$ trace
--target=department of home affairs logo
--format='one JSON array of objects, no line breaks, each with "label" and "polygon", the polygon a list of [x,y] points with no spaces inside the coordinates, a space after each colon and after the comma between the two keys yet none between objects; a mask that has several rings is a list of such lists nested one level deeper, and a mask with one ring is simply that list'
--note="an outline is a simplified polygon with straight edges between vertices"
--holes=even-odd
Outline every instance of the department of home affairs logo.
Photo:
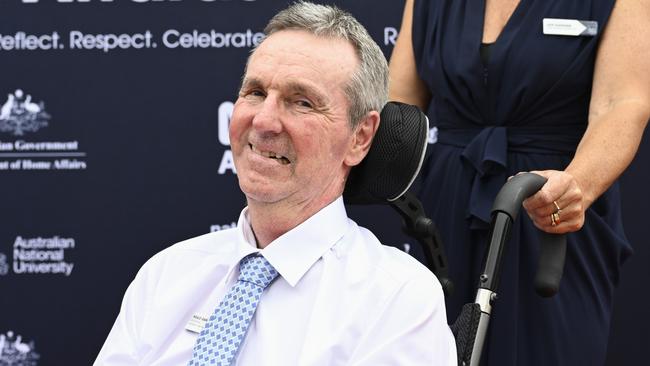
[{"label": "department of home affairs logo", "polygon": [[35,350],[34,342],[24,343],[21,335],[16,335],[13,331],[9,330],[4,334],[0,334],[0,366],[36,366],[40,356]]},{"label": "department of home affairs logo", "polygon": [[32,100],[32,96],[24,93],[21,89],[17,89],[13,94],[8,94],[6,100],[0,109],[0,131],[9,132],[16,136],[21,136],[28,132],[34,132],[43,127],[46,127],[51,116],[45,111],[44,101],[36,103]]},{"label": "department of home affairs logo", "polygon": [[[8,93],[6,101],[0,98],[0,172],[5,171],[82,170],[87,169],[86,153],[79,150],[80,141],[70,139],[54,141],[43,141],[31,135],[38,135],[37,131],[49,125],[52,116],[45,110],[45,105],[43,101],[36,102],[31,95],[17,88],[13,93]],[[1,135],[13,135],[9,140]],[[49,131],[50,134],[57,131]]]}]

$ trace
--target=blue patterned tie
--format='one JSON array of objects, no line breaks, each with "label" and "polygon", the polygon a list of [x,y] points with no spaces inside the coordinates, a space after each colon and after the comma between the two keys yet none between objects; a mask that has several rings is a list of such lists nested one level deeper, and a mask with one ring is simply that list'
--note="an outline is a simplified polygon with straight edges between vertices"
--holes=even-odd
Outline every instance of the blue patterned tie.
[{"label": "blue patterned tie", "polygon": [[247,256],[240,261],[240,274],[238,280],[226,295],[206,324],[199,336],[193,350],[193,356],[188,366],[218,365],[227,366],[231,364],[245,335],[264,289],[277,277],[278,273],[263,256],[256,254]]}]

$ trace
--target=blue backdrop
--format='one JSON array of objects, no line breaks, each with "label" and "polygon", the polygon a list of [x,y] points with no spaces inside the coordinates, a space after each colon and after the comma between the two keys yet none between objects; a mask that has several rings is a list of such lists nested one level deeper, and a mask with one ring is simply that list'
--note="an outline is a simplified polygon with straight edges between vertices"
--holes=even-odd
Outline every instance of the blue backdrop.
[{"label": "blue backdrop", "polygon": [[[289,3],[285,1],[195,0],[0,0],[0,273],[0,365],[91,365],[116,316],[124,291],[145,259],[164,248],[182,239],[233,226],[245,201],[236,184],[227,133],[230,114],[245,60],[270,16]],[[650,347],[650,322],[641,316],[650,296],[646,293],[650,253],[645,242],[648,232],[643,213],[650,204],[648,167],[650,155],[646,142],[622,182],[627,233],[638,251],[626,266],[617,295],[608,364],[650,364],[645,348]],[[343,0],[333,2],[357,15],[388,56],[400,24],[403,1]],[[410,249],[417,255],[418,248],[401,240],[399,217],[387,207],[353,207],[350,214],[360,223],[373,229],[386,244]]]}]

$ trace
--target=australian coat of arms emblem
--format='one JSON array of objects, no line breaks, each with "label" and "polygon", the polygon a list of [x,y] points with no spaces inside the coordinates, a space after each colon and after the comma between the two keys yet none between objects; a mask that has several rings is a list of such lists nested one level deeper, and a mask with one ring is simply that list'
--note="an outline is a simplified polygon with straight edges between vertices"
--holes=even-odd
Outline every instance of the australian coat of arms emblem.
[{"label": "australian coat of arms emblem", "polygon": [[0,131],[11,133],[16,136],[21,136],[28,132],[34,132],[48,125],[48,122],[51,117],[45,110],[44,102],[37,103],[33,102],[30,94],[26,95],[21,89],[17,89],[13,94],[8,94],[7,99],[0,108]]}]

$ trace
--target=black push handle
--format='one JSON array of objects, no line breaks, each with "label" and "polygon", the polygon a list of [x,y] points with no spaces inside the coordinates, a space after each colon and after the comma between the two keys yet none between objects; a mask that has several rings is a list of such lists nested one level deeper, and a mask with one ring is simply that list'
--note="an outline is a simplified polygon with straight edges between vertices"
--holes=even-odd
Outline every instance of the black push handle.
[{"label": "black push handle", "polygon": [[[554,295],[558,292],[561,279],[563,274],[566,252],[566,239],[565,235],[551,234],[540,231],[541,246],[537,271],[535,279],[535,288],[538,294],[543,297],[550,297]],[[516,219],[522,203],[525,199],[539,191],[546,182],[546,178],[533,173],[523,173],[515,176],[508,181],[502,188],[496,198],[494,204],[492,211],[492,216],[497,212],[507,213],[513,221]]]},{"label": "black push handle", "polygon": [[562,278],[563,274],[566,252],[566,236],[562,234],[552,234],[544,232],[540,232],[541,236],[541,246],[538,267],[534,282],[536,291],[541,297],[553,297],[559,290],[560,282]]}]

